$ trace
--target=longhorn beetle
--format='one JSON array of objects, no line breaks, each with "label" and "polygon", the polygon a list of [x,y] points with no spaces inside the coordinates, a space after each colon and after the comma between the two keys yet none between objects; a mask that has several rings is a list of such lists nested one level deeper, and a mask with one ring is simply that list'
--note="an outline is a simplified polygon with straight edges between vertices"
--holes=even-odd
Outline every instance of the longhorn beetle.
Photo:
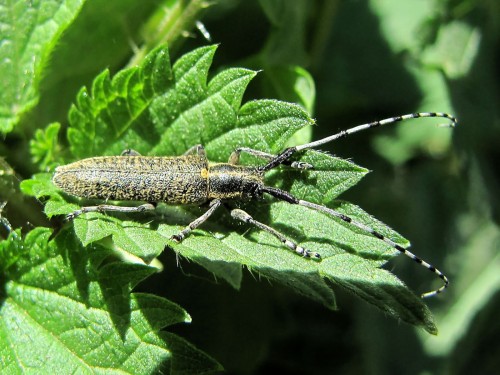
[{"label": "longhorn beetle", "polygon": [[[56,168],[53,178],[55,185],[65,192],[80,197],[123,201],[130,200],[148,202],[134,207],[128,207],[103,204],[95,206],[83,207],[67,215],[66,219],[71,220],[84,213],[98,211],[140,212],[155,209],[155,202],[163,202],[174,205],[199,205],[209,202],[208,210],[171,238],[179,243],[190,234],[192,230],[204,223],[220,206],[229,201],[258,199],[267,194],[284,201],[309,208],[339,219],[370,234],[386,243],[437,275],[444,283],[439,289],[422,294],[422,298],[433,296],[447,288],[449,281],[441,271],[370,227],[330,208],[297,198],[285,190],[265,185],[264,180],[265,173],[283,164],[303,170],[314,168],[309,163],[291,161],[292,155],[305,150],[314,148],[354,133],[392,123],[420,117],[437,117],[446,118],[451,121],[450,126],[454,126],[458,121],[449,114],[422,112],[393,117],[357,126],[322,139],[305,144],[288,148],[276,155],[245,147],[241,147],[232,152],[227,163],[215,163],[208,161],[203,145],[197,145],[188,150],[184,155],[175,157],[142,156],[131,150],[124,151],[121,156],[92,157]],[[234,219],[251,224],[273,235],[285,246],[300,255],[307,258],[321,259],[320,254],[301,247],[274,229],[258,221],[241,209],[231,209],[231,215]],[[265,165],[254,166],[244,166],[239,164],[240,153],[246,153],[268,161]]]}]

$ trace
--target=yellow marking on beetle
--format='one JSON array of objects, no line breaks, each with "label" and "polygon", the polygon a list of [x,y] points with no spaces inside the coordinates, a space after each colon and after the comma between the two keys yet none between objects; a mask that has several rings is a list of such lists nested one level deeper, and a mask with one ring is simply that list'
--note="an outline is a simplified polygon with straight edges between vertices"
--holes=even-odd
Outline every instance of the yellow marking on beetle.
[{"label": "yellow marking on beetle", "polygon": [[201,177],[205,179],[208,178],[209,173],[207,169],[206,168],[202,168],[200,172]]}]

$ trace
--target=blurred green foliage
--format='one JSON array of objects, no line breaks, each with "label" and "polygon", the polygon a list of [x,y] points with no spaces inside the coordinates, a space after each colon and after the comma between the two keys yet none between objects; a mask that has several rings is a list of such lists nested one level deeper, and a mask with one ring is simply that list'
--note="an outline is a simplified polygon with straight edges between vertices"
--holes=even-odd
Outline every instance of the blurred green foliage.
[{"label": "blurred green foliage", "polygon": [[[499,77],[500,4],[495,0],[468,0],[260,1],[220,0],[193,18],[203,22],[214,43],[221,43],[213,67],[240,66],[262,71],[251,84],[244,99],[273,98],[299,103],[316,118],[318,126],[312,130],[314,139],[372,120],[415,111],[440,111],[453,113],[461,123],[452,132],[434,127],[435,122],[422,120],[360,134],[330,144],[328,151],[374,171],[360,184],[342,196],[387,223],[411,240],[413,252],[444,270],[452,281],[448,292],[428,302],[435,315],[440,335],[431,337],[383,316],[378,311],[340,292],[338,298],[339,311],[334,313],[278,286],[259,281],[247,273],[239,293],[224,284],[214,284],[210,275],[191,263],[177,267],[175,256],[165,253],[161,259],[167,270],[138,285],[140,290],[159,294],[179,304],[192,315],[193,324],[175,328],[175,332],[218,360],[230,373],[359,374],[441,374],[496,373],[500,365],[499,325],[498,318],[500,280],[499,177],[497,162],[500,148]],[[13,103],[0,103],[3,118],[7,118],[0,153],[3,159],[0,179],[8,178],[8,189],[0,191],[0,203],[8,201],[1,213],[3,237],[7,219],[14,228],[46,225],[39,204],[19,198],[13,179],[25,179],[48,164],[43,160],[30,161],[29,142],[44,135],[37,131],[56,121],[67,124],[66,114],[78,91],[106,67],[116,72],[130,62],[142,46],[150,45],[158,14],[185,1],[152,1],[146,2],[87,0],[69,27],[65,24],[51,45],[52,54],[41,54],[43,71],[31,81],[36,83],[30,93],[29,108],[21,116],[5,117],[4,108],[17,108]],[[434,278],[403,256],[389,266],[415,290],[427,290]],[[209,43],[189,24],[172,37],[175,44],[172,60],[197,46]],[[47,136],[47,149],[59,152]],[[182,273],[197,275],[193,277],[178,278]]]}]

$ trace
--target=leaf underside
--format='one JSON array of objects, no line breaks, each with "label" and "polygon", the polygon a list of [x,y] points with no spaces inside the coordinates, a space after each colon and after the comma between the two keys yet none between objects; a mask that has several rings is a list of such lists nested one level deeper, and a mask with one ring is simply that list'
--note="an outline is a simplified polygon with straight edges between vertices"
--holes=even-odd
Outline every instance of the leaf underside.
[{"label": "leaf underside", "polygon": [[[390,246],[366,233],[336,219],[308,209],[269,199],[259,202],[241,203],[242,207],[256,219],[271,226],[302,246],[323,255],[321,263],[294,255],[267,233],[234,223],[223,208],[178,245],[169,239],[202,213],[206,208],[159,206],[154,214],[110,214],[90,213],[79,217],[73,221],[75,233],[85,246],[111,236],[116,246],[149,262],[166,248],[199,264],[237,289],[242,280],[242,265],[263,276],[286,285],[294,290],[331,308],[336,306],[332,285],[338,285],[398,319],[422,327],[432,333],[437,332],[432,316],[422,301],[391,273],[379,268],[396,253]],[[144,155],[168,156],[181,154],[195,144],[205,145],[209,160],[224,163],[235,148],[244,146],[275,154],[282,150],[289,138],[301,128],[314,124],[304,109],[292,104],[271,100],[257,100],[241,105],[244,91],[256,72],[239,68],[226,69],[207,79],[216,46],[198,48],[183,56],[172,67],[166,47],[152,52],[140,67],[124,70],[111,79],[107,71],[95,78],[91,92],[82,88],[70,113],[69,141],[74,160],[57,160],[61,164],[90,156],[119,155],[123,150],[131,148]],[[342,192],[354,186],[368,171],[348,161],[315,151],[308,151],[299,158],[313,165],[313,170],[303,171],[281,167],[266,174],[266,184],[287,190],[299,198],[327,206],[371,227],[402,246],[408,246],[408,242],[397,233],[356,206],[336,199]],[[49,174],[41,174],[23,183],[22,188],[27,193],[47,200],[45,212],[49,216],[69,213],[86,203],[62,194],[52,185]],[[262,160],[242,154],[242,164],[262,164]]]}]

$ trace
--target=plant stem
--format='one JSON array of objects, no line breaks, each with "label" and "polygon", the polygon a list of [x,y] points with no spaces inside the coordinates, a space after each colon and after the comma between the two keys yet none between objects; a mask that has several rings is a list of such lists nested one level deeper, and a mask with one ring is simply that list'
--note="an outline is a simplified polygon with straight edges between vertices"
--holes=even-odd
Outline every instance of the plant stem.
[{"label": "plant stem", "polygon": [[140,63],[150,51],[159,45],[163,44],[168,45],[170,50],[174,49],[182,40],[182,38],[187,36],[194,27],[196,22],[200,17],[202,11],[209,7],[212,3],[206,0],[177,0],[170,7],[166,5],[159,8],[151,17],[147,23],[144,32],[144,43],[136,52],[127,65],[129,67],[139,65]]}]

